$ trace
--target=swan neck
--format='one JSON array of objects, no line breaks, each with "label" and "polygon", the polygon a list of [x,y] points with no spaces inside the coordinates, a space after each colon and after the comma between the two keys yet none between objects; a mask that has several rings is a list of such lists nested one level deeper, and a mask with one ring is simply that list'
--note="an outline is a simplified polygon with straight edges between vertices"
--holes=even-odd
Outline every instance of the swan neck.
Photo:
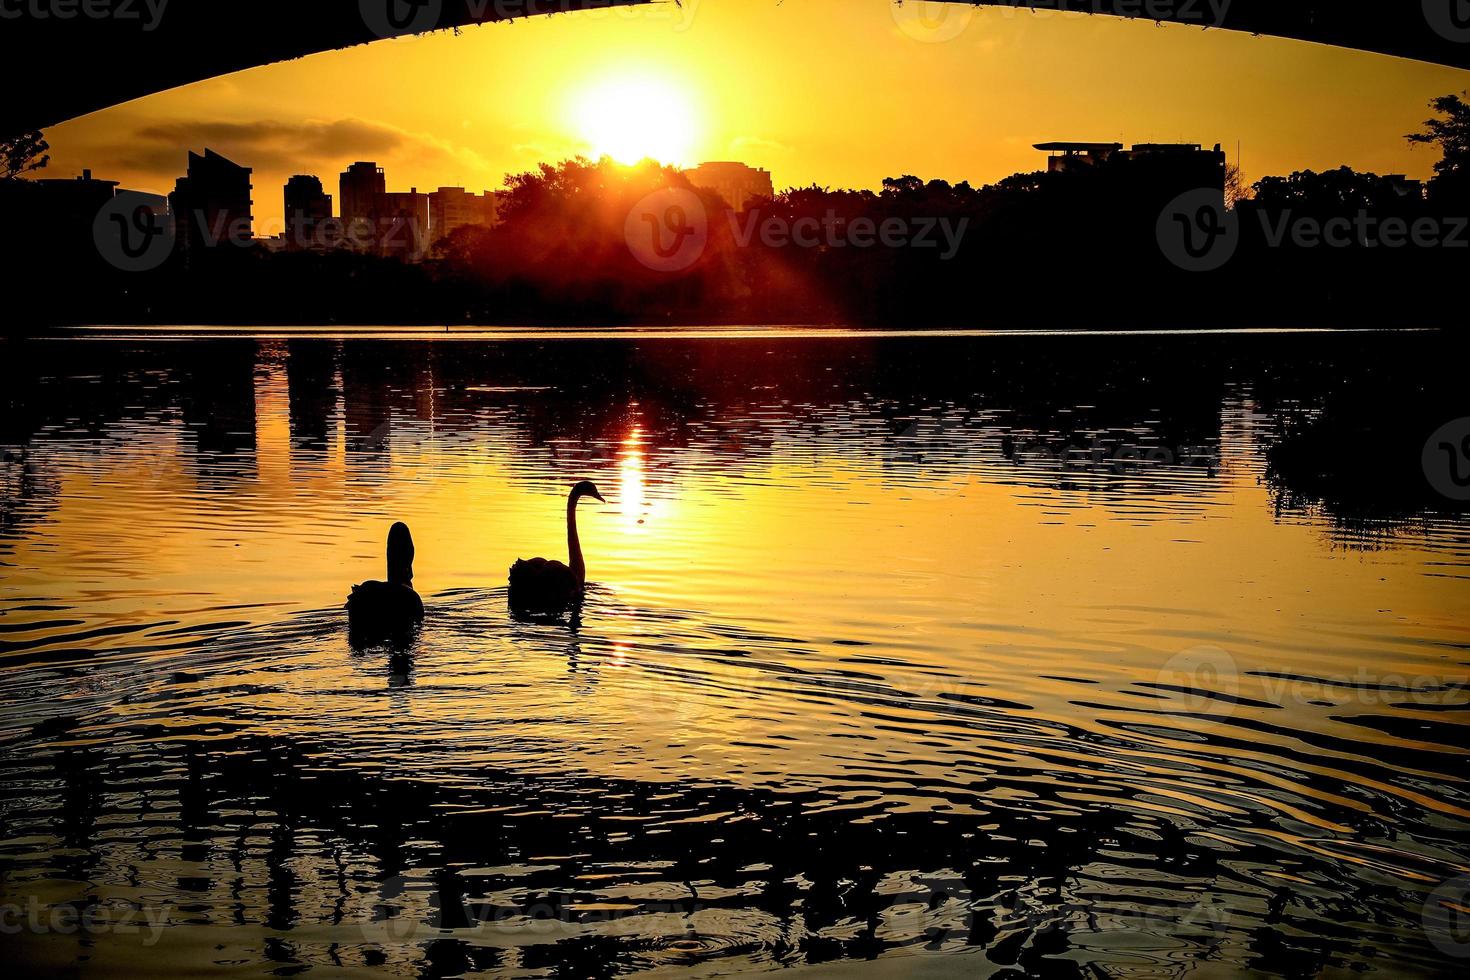
[{"label": "swan neck", "polygon": [[576,524],[576,510],[578,499],[578,494],[574,493],[569,496],[567,506],[567,535],[570,569],[579,586],[585,583],[585,566]]}]

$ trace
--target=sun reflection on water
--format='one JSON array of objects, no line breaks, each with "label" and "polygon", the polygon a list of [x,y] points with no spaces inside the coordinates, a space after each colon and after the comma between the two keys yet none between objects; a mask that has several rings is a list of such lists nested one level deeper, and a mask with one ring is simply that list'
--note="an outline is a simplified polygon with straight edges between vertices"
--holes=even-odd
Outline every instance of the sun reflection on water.
[{"label": "sun reflection on water", "polygon": [[646,440],[641,425],[633,424],[622,442],[619,463],[619,498],[620,512],[625,529],[631,531],[643,524],[646,512],[644,458],[643,446]]}]

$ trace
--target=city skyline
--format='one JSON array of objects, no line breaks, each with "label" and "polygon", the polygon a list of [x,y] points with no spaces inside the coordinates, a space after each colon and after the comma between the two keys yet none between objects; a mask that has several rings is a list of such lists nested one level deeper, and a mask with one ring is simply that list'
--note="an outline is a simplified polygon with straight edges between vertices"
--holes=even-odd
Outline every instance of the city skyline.
[{"label": "city skyline", "polygon": [[[338,246],[355,224],[375,229],[367,238],[383,237],[388,227],[408,232],[406,256],[418,261],[427,255],[433,244],[465,225],[495,226],[504,189],[483,189],[478,194],[461,185],[443,185],[422,193],[416,185],[405,191],[389,190],[386,169],[370,159],[353,161],[338,175],[337,195],[326,193],[326,183],[318,173],[292,173],[275,194],[260,198],[261,186],[251,179],[254,169],[207,146],[200,152],[185,148],[186,173],[175,178],[173,190],[163,195],[122,186],[123,182],[94,176],[94,168],[86,167],[77,175],[61,175],[44,169],[36,185],[65,188],[83,184],[109,187],[107,198],[118,192],[156,199],[173,217],[176,234],[185,247],[198,247],[202,235],[219,241],[231,238],[293,248]],[[693,186],[716,193],[738,212],[754,198],[774,196],[770,172],[738,161],[707,161],[681,170]],[[259,205],[265,200],[280,200],[282,220],[274,224],[259,220]]]},{"label": "city skyline", "polygon": [[[102,159],[125,185],[164,194],[177,174],[170,147],[209,144],[230,157],[249,157],[262,183],[278,184],[299,170],[334,175],[344,161],[329,148],[344,145],[351,159],[376,159],[409,186],[498,187],[501,175],[581,154],[596,156],[598,131],[583,118],[606,90],[656,83],[687,105],[689,158],[665,161],[688,166],[701,160],[746,159],[777,171],[787,186],[823,183],[876,190],[883,177],[906,172],[981,185],[1027,168],[1036,139],[1169,142],[1230,135],[1224,149],[1249,177],[1339,166],[1426,179],[1435,159],[1401,139],[1421,123],[1430,97],[1465,88],[1463,72],[1294,41],[1105,18],[996,10],[947,12],[940,32],[924,40],[882,0],[864,5],[813,0],[796,6],[685,4],[683,9],[577,13],[353,48],[251,70],[166,92],[52,127],[53,173],[71,174]],[[282,222],[281,202],[266,199],[256,215],[263,222]]]}]

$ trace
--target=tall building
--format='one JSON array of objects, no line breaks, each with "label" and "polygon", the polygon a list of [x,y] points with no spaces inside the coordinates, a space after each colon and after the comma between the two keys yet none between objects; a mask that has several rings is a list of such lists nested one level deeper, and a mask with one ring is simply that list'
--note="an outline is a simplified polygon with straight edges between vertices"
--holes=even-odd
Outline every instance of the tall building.
[{"label": "tall building", "polygon": [[287,248],[297,249],[326,244],[321,238],[333,216],[332,196],[325,193],[320,179],[312,175],[293,175],[284,186],[285,242]]},{"label": "tall building", "polygon": [[1148,196],[1172,195],[1199,188],[1223,191],[1226,172],[1226,156],[1217,143],[1211,151],[1198,144],[1134,144],[1129,150],[1119,143],[1050,142],[1037,144],[1035,148],[1049,153],[1047,173],[1073,173],[1092,170],[1107,174],[1110,180],[1137,192],[1148,192]]},{"label": "tall building", "polygon": [[459,228],[467,226],[493,227],[497,222],[499,199],[495,192],[486,191],[479,195],[469,192],[464,187],[441,187],[428,195],[430,204],[429,241],[431,245],[447,237]]},{"label": "tall building", "polygon": [[384,170],[373,162],[359,162],[353,164],[340,176],[339,191],[340,216],[349,233],[356,235],[361,233],[360,225],[365,222],[372,223],[375,208],[379,197],[385,193],[386,189]]},{"label": "tall building", "polygon": [[769,171],[751,167],[739,162],[706,162],[684,172],[692,186],[716,192],[734,211],[743,211],[752,200],[759,197],[770,198],[774,196],[772,179]]},{"label": "tall building", "polygon": [[202,247],[210,247],[226,242],[245,244],[250,242],[252,234],[251,168],[240,166],[207,147],[203,155],[190,152],[187,175],[177,179],[175,189],[169,196],[169,206],[174,218],[177,244],[187,252]]},{"label": "tall building", "polygon": [[381,255],[397,257],[412,262],[421,261],[426,250],[430,225],[429,195],[418,192],[415,187],[408,192],[386,192],[380,195],[374,204],[373,217],[378,232],[376,249]]}]

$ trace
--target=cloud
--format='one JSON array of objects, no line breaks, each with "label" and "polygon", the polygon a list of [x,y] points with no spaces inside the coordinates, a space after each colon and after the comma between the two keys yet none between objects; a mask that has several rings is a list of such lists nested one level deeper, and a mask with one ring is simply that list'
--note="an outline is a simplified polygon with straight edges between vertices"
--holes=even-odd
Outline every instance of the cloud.
[{"label": "cloud", "polygon": [[564,141],[553,142],[539,141],[516,143],[510,148],[517,161],[525,161],[523,169],[532,169],[541,162],[553,163],[573,158],[579,155],[591,158],[595,154],[588,145]]},{"label": "cloud", "polygon": [[489,188],[501,185],[503,175],[475,150],[436,136],[359,118],[284,120],[277,118],[238,119],[131,117],[117,119],[106,131],[89,133],[81,139],[57,139],[52,171],[90,167],[100,176],[121,181],[125,187],[166,194],[186,169],[188,152],[210,148],[252,171],[257,231],[267,233],[281,221],[281,186],[290,175],[305,173],[320,176],[329,193],[336,193],[337,175],[355,160],[372,160],[387,169],[389,190],[407,190],[411,185],[427,190],[452,182]]},{"label": "cloud", "polygon": [[409,133],[381,124],[355,119],[343,119],[327,122],[312,121],[292,122],[264,120],[242,122],[214,120],[179,120],[147,125],[136,131],[129,145],[117,148],[112,159],[118,164],[132,169],[176,174],[182,171],[186,149],[208,146],[243,165],[266,171],[299,169],[328,162],[335,166],[361,157],[384,156],[397,153],[416,140]]},{"label": "cloud", "polygon": [[276,119],[228,120],[203,118],[159,120],[135,120],[108,133],[58,147],[58,166],[90,166],[100,174],[167,191],[186,169],[188,151],[209,148],[254,171],[257,201],[269,212],[274,209],[275,185],[294,173],[315,173],[330,185],[341,171],[356,160],[372,160],[391,169],[389,185],[430,182],[452,174],[499,182],[499,177],[478,152],[441,138],[359,118],[289,121]]}]

